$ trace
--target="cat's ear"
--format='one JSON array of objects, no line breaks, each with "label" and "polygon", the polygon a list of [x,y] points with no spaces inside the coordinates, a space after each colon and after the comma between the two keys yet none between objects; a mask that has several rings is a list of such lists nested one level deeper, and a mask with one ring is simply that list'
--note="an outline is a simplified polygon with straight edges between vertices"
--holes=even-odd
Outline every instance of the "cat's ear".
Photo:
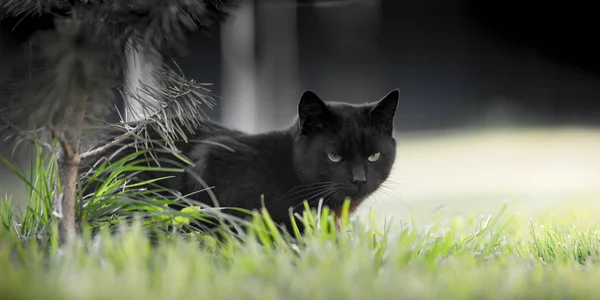
[{"label": "cat's ear", "polygon": [[370,111],[370,115],[371,119],[375,125],[379,127],[382,132],[386,134],[392,134],[394,126],[394,118],[396,111],[399,98],[399,90],[395,89],[389,93],[381,99],[375,103]]},{"label": "cat's ear", "polygon": [[299,127],[302,133],[305,134],[313,133],[320,129],[324,128],[332,118],[331,112],[325,103],[312,91],[305,91],[302,96],[299,102],[298,107]]}]

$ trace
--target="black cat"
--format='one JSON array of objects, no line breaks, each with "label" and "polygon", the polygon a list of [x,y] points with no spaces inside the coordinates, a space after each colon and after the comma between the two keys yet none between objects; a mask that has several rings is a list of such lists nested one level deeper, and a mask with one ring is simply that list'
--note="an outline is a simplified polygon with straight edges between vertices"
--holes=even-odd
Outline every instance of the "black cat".
[{"label": "black cat", "polygon": [[[290,225],[289,208],[299,212],[304,208],[302,204],[306,199],[314,208],[322,197],[323,203],[338,213],[345,199],[350,198],[352,212],[388,178],[396,156],[396,142],[393,136],[394,118],[399,96],[398,90],[394,90],[379,101],[360,105],[332,102],[323,102],[314,92],[306,91],[300,99],[297,118],[289,128],[258,134],[248,134],[207,121],[188,138],[193,142],[177,144],[177,148],[195,165],[186,167],[192,172],[186,173],[174,173],[174,178],[163,183],[164,187],[186,194],[195,193],[190,198],[212,206],[215,197],[220,207],[235,207],[250,210],[261,208],[264,203],[274,221],[286,227]],[[88,159],[83,163],[81,172],[86,172],[98,157]],[[166,175],[146,172],[137,176],[144,179]],[[212,188],[210,193],[196,191],[205,189],[206,185]],[[231,210],[231,214],[243,217],[242,213]],[[118,156],[122,157],[131,152],[131,148]],[[202,185],[197,176],[207,184]]]}]

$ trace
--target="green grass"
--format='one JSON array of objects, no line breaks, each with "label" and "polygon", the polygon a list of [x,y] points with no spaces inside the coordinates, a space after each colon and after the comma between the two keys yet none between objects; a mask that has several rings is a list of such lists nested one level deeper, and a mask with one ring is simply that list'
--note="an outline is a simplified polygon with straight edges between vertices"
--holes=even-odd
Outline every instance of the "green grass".
[{"label": "green grass", "polygon": [[[382,210],[351,221],[344,217],[343,229],[336,229],[327,211],[308,213],[304,219],[312,230],[301,239],[292,239],[274,232],[267,213],[256,213],[249,234],[237,239],[230,238],[220,241],[204,235],[163,234],[164,239],[154,249],[144,232],[148,229],[148,222],[117,223],[119,230],[111,235],[103,218],[95,218],[96,225],[88,227],[76,241],[59,250],[48,202],[49,189],[44,182],[54,174],[44,163],[34,164],[38,178],[22,178],[28,182],[29,209],[19,216],[4,207],[0,212],[0,299],[436,299],[589,299],[600,292],[600,267],[600,221],[594,177],[583,166],[593,169],[599,161],[570,151],[556,168],[570,171],[564,178],[575,176],[588,183],[579,187],[539,166],[545,166],[541,160],[506,167],[507,171],[521,170],[539,182],[552,182],[552,186],[539,185],[537,189],[523,185],[507,190],[516,176],[497,171],[507,163],[496,163],[502,157],[495,153],[489,157],[496,167],[487,169],[491,178],[477,178],[466,169],[473,168],[478,175],[485,168],[484,159],[475,155],[466,155],[477,163],[444,177],[441,170],[451,164],[462,166],[461,161],[452,158],[452,151],[446,151],[449,163],[440,167],[435,162],[412,173],[401,166],[418,166],[415,157],[423,156],[426,163],[439,158],[424,154],[415,144],[405,143],[394,182],[414,190],[399,189],[399,194],[412,196],[401,206],[408,208],[423,206],[417,221],[402,216],[393,223],[383,223]],[[106,191],[103,203],[82,208],[82,215],[116,209],[129,213],[129,207],[122,200],[123,194]],[[526,159],[504,158],[506,162],[530,162],[544,153],[524,142],[509,145],[502,137],[503,153],[531,155]],[[496,142],[487,147],[481,140],[464,148],[480,147],[475,154],[500,147]],[[523,140],[540,144],[539,149],[548,149],[548,141],[529,137]],[[463,146],[455,143],[445,147],[463,156]],[[547,195],[552,201],[525,204],[525,198],[543,199]],[[389,190],[375,197],[385,207],[383,196],[395,197]],[[440,187],[448,183],[448,189],[425,189],[425,178],[431,186]],[[556,164],[560,150],[547,157]],[[90,235],[91,228],[101,228],[99,235]],[[120,177],[106,185],[120,186]],[[433,213],[432,209],[441,204],[449,204]],[[458,202],[461,209],[472,207],[457,215]],[[422,179],[408,184],[406,178]],[[430,151],[444,152],[438,145]],[[388,208],[398,203],[388,199]],[[593,153],[592,146],[580,149]],[[550,174],[549,179],[537,177]]]},{"label": "green grass", "polygon": [[599,256],[600,224],[594,220],[571,219],[528,220],[509,218],[473,219],[459,218],[432,221],[431,227],[413,228],[407,225],[383,231],[382,227],[358,226],[350,233],[314,232],[295,246],[287,242],[273,243],[266,247],[250,237],[244,241],[233,240],[220,244],[202,237],[172,239],[153,249],[137,224],[122,228],[121,234],[114,236],[104,234],[97,238],[84,237],[60,251],[48,255],[32,246],[11,252],[5,245],[0,252],[0,294],[5,299],[211,299],[368,299],[411,298],[430,299],[437,297],[457,299],[568,298],[589,298],[599,289],[595,283],[600,279],[600,270],[596,266]]}]

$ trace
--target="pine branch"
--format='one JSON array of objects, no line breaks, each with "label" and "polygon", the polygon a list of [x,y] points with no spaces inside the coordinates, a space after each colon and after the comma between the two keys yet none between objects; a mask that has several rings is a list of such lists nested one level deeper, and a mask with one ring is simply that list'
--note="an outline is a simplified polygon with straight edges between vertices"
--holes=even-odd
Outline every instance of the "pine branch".
[{"label": "pine branch", "polygon": [[229,15],[228,10],[234,8],[238,0],[91,0],[2,0],[0,4],[0,12],[4,12],[4,17],[23,18],[27,16],[52,13],[64,17],[78,15],[80,19],[85,21],[88,29],[88,35],[97,37],[107,42],[123,46],[129,41],[135,47],[141,46],[154,48],[164,53],[173,49],[179,53],[185,52],[185,44],[189,35],[195,32],[207,30],[213,25],[223,20]]},{"label": "pine branch", "polygon": [[134,136],[147,124],[138,124],[138,125],[124,134],[119,136],[112,141],[102,146],[85,152],[79,155],[83,159],[94,156],[103,154],[104,153],[111,148],[120,145],[129,138]]},{"label": "pine branch", "polygon": [[[153,126],[161,135],[166,145],[173,151],[177,151],[174,141],[179,139],[188,140],[184,132],[193,132],[201,125],[202,119],[207,118],[204,108],[212,109],[215,105],[214,97],[207,88],[207,84],[202,84],[186,78],[181,71],[177,72],[165,64],[151,74],[158,88],[141,82],[141,95],[129,90],[125,90],[124,94],[142,105],[142,111],[149,111],[156,105],[161,108],[148,115],[143,115],[141,120],[132,128],[128,128],[125,133],[116,137],[111,141],[97,148],[85,152],[80,155],[82,159],[102,154],[111,148],[122,145],[122,143],[132,138],[145,141],[148,147],[149,138],[139,134],[149,126]],[[148,103],[147,98],[156,103]]]},{"label": "pine branch", "polygon": [[41,131],[40,130],[28,131],[22,129],[18,126],[10,121],[5,117],[0,117],[0,132],[6,130],[11,131],[14,133],[8,136],[7,136],[5,140],[13,138],[17,139],[13,149],[13,152],[21,142],[26,141],[24,140],[35,142],[45,150],[51,153],[55,153],[56,149],[49,143],[42,140],[38,135]]},{"label": "pine branch", "polygon": [[39,15],[46,12],[49,12],[54,9],[64,9],[70,7],[72,1],[66,0],[2,0],[0,3],[0,11],[9,16],[16,16],[21,17],[25,15]]},{"label": "pine branch", "polygon": [[128,44],[145,51],[149,49],[165,54],[171,47],[179,51],[190,33],[204,29],[226,16],[225,7],[232,7],[233,0],[14,0],[0,0],[0,18],[23,18],[33,14],[48,13],[56,14],[55,29],[37,33],[27,44],[34,51],[28,62],[12,76],[16,81],[12,83],[8,103],[2,105],[9,108],[10,122],[29,121],[36,129],[45,128],[60,145],[64,156],[64,188],[61,203],[63,217],[60,229],[61,241],[66,241],[75,230],[76,191],[79,165],[82,158],[101,153],[131,137],[143,139],[142,132],[149,124],[165,140],[171,151],[176,151],[175,140],[179,137],[187,140],[185,132],[194,132],[204,116],[203,106],[214,107],[213,99],[205,85],[184,78],[165,65],[153,74],[158,88],[142,83],[143,98],[130,92],[131,97],[141,101],[143,107],[151,104],[143,102],[146,97],[158,103],[159,111],[148,116],[142,123],[104,146],[84,153],[80,153],[84,117],[101,119],[113,102],[111,88],[118,86],[116,80],[123,71],[125,64],[125,48]]},{"label": "pine branch", "polygon": [[31,41],[32,55],[11,76],[12,81],[9,85],[8,102],[4,105],[8,110],[9,116],[14,123],[26,122],[35,128],[53,126],[57,130],[72,131],[68,128],[74,128],[78,121],[73,118],[84,105],[87,116],[100,118],[109,112],[109,108],[114,100],[111,88],[117,84],[116,79],[121,69],[120,64],[110,55],[111,51],[108,46],[97,42],[86,36],[85,25],[77,19],[69,18],[56,20],[56,30],[37,33]]},{"label": "pine branch", "polygon": [[141,82],[140,95],[130,90],[125,91],[126,96],[131,97],[137,102],[142,105],[142,111],[151,111],[153,107],[157,106],[160,108],[155,112],[142,115],[143,122],[147,125],[152,125],[156,131],[160,133],[165,142],[175,151],[174,140],[181,139],[187,142],[187,137],[183,132],[188,132],[192,133],[200,126],[202,121],[207,117],[204,108],[212,109],[216,104],[214,98],[206,84],[198,83],[194,79],[189,80],[185,78],[182,71],[177,72],[167,64],[163,64],[160,68],[152,72],[155,85],[151,85]]}]

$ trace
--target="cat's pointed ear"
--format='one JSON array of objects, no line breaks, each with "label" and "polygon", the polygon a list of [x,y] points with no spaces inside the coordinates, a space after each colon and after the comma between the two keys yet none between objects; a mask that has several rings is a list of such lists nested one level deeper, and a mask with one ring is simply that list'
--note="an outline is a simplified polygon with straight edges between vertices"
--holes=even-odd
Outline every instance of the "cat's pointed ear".
[{"label": "cat's pointed ear", "polygon": [[375,103],[370,111],[371,120],[373,120],[374,124],[379,127],[381,131],[387,134],[391,134],[393,132],[394,124],[394,118],[396,111],[399,98],[399,90],[395,89],[389,93],[381,99]]},{"label": "cat's pointed ear", "polygon": [[305,134],[312,133],[319,129],[322,129],[331,119],[331,112],[325,103],[312,91],[305,91],[302,96],[299,102],[298,107],[299,127],[302,133]]}]

